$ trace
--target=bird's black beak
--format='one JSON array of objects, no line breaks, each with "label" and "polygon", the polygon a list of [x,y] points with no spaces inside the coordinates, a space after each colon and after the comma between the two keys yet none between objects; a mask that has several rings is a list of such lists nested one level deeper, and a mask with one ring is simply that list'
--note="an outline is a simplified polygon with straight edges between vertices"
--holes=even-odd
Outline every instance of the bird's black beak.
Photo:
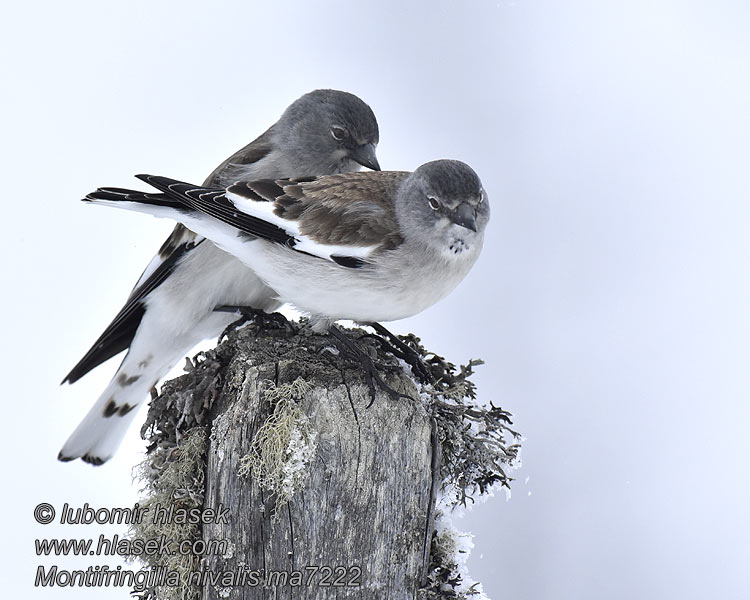
[{"label": "bird's black beak", "polygon": [[475,209],[465,202],[462,202],[451,215],[452,221],[458,225],[469,229],[475,232],[477,231],[476,220],[476,213]]},{"label": "bird's black beak", "polygon": [[375,171],[381,171],[376,155],[376,149],[374,144],[370,143],[359,146],[349,153],[350,158],[359,164]]}]

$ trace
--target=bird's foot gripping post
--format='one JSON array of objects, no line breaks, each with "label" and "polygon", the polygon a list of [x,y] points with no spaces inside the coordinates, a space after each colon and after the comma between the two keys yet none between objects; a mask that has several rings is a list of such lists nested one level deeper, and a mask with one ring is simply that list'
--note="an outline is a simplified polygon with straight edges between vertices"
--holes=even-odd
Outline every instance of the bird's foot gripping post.
[{"label": "bird's foot gripping post", "polygon": [[[347,335],[336,327],[336,324],[330,326],[328,331],[336,341],[338,347],[344,357],[360,365],[367,382],[370,394],[370,402],[366,408],[370,408],[374,402],[376,397],[376,385],[387,394],[393,400],[398,400],[399,398],[414,399],[409,396],[395,390],[385,383],[379,372],[378,366],[369,355],[359,348],[355,342],[349,339]],[[385,365],[380,365],[380,369],[391,369],[394,367],[389,367]]]},{"label": "bird's foot gripping post", "polygon": [[237,313],[240,315],[238,319],[227,326],[223,331],[218,338],[220,342],[226,338],[230,332],[238,328],[247,323],[251,323],[261,330],[272,328],[281,329],[290,329],[291,325],[284,315],[278,312],[268,313],[262,310],[247,306],[225,305],[215,307],[214,311],[218,312]]},{"label": "bird's foot gripping post", "polygon": [[403,360],[410,365],[415,376],[422,383],[428,385],[435,385],[437,380],[420,353],[419,339],[412,334],[404,337],[414,345],[409,344],[396,335],[391,332],[379,323],[371,323],[370,325],[380,336],[371,336],[380,342],[384,349],[396,357]]}]

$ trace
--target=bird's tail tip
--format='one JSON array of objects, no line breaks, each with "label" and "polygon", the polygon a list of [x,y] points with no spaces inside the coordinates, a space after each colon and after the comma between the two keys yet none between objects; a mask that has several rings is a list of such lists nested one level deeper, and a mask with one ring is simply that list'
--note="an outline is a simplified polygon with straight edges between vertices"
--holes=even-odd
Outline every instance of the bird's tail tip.
[{"label": "bird's tail tip", "polygon": [[57,454],[57,460],[65,463],[80,459],[84,462],[93,466],[101,466],[112,458],[112,454],[110,453],[105,454],[93,448],[85,453],[75,452],[70,452],[64,448]]}]

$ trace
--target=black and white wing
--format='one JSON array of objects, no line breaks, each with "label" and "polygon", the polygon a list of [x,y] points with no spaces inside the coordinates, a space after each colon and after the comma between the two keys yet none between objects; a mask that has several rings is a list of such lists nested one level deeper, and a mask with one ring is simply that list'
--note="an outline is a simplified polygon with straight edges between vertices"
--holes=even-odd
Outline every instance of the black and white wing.
[{"label": "black and white wing", "polygon": [[[139,278],[124,305],[104,331],[80,360],[66,376],[62,382],[74,383],[91,370],[129,347],[134,337],[145,311],[145,298],[162,284],[174,271],[179,262],[192,250],[204,241],[204,237],[197,234],[179,223],[147,266]],[[242,172],[242,168],[256,163],[270,154],[272,150],[270,129],[231,156],[215,169],[203,184],[207,186],[224,185],[237,179],[234,175]]]},{"label": "black and white wing", "polygon": [[159,216],[173,218],[199,230],[219,245],[227,246],[227,236],[262,239],[288,247],[298,252],[334,262],[344,267],[357,268],[364,266],[375,253],[397,247],[402,242],[393,207],[396,190],[407,174],[403,172],[363,172],[293,180],[238,182],[225,189],[200,187],[159,176],[139,175],[139,178],[160,190],[163,194],[151,194],[116,188],[102,188],[87,196],[86,200],[101,204],[110,204]]}]

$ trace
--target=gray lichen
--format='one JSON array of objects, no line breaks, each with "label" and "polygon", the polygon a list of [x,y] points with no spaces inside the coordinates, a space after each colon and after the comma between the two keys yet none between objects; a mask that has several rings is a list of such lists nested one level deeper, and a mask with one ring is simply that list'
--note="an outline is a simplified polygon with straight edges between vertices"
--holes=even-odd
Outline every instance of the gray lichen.
[{"label": "gray lichen", "polygon": [[[187,515],[192,510],[202,510],[204,495],[204,458],[206,447],[206,429],[197,427],[184,432],[179,443],[171,447],[157,447],[136,468],[136,478],[143,483],[140,506],[147,511],[148,518],[143,519],[140,523],[132,524],[129,532],[131,539],[166,541],[171,551],[157,554],[132,557],[140,559],[153,569],[163,567],[165,571],[179,573],[179,586],[159,586],[139,595],[143,598],[152,597],[167,600],[191,600],[200,596],[200,590],[190,585],[190,574],[197,570],[200,557],[194,555],[177,552],[178,545],[184,541],[192,542],[201,539],[200,525],[185,519],[166,518],[170,511],[184,511]],[[152,518],[160,511],[168,511],[163,519]]]},{"label": "gray lichen", "polygon": [[[439,469],[437,475],[441,507],[437,512],[448,512],[458,506],[465,507],[477,497],[489,494],[498,486],[509,490],[512,479],[506,472],[518,466],[520,447],[520,434],[512,429],[511,414],[490,402],[488,407],[480,405],[477,400],[475,384],[470,380],[475,367],[483,364],[482,360],[472,360],[466,365],[457,366],[440,356],[426,350],[417,336],[410,334],[400,338],[420,355],[436,383],[420,386],[420,391],[435,421],[440,453]],[[455,531],[433,528],[430,549],[430,557],[426,584],[420,592],[420,600],[456,599],[469,600],[486,597],[481,593],[479,584],[472,584],[467,589],[459,565],[456,546]]]},{"label": "gray lichen", "polygon": [[254,436],[248,453],[241,458],[238,473],[242,475],[251,475],[267,490],[275,496],[274,520],[278,520],[279,511],[284,507],[305,480],[307,473],[307,466],[315,451],[316,432],[311,430],[308,418],[295,403],[313,388],[302,379],[298,377],[293,383],[270,387],[265,393],[264,400],[273,406],[273,411]]}]

